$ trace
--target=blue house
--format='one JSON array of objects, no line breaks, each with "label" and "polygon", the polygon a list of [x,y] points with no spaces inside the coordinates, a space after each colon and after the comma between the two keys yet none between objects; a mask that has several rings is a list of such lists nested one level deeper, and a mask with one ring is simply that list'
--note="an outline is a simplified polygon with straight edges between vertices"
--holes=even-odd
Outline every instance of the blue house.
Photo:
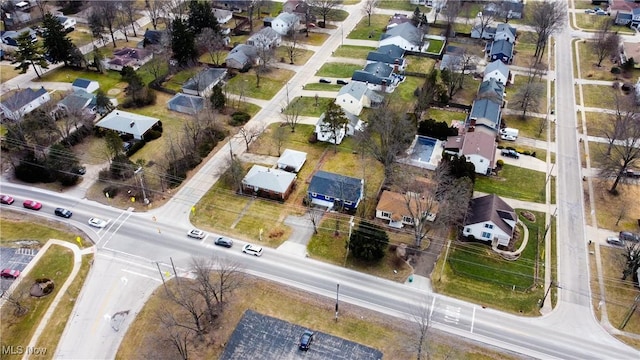
[{"label": "blue house", "polygon": [[84,91],[88,93],[92,93],[99,89],[100,85],[97,81],[90,80],[82,78],[76,78],[72,84],[72,89],[75,91]]},{"label": "blue house", "polygon": [[490,59],[492,61],[499,60],[506,64],[511,63],[513,56],[513,44],[507,40],[497,40],[492,43],[489,53]]},{"label": "blue house", "polygon": [[482,98],[474,101],[467,122],[467,127],[476,131],[482,129],[495,136],[500,128],[501,116],[501,104],[490,98]]},{"label": "blue house", "polygon": [[312,204],[331,209],[335,207],[343,209],[348,212],[354,212],[357,208],[363,196],[364,184],[364,180],[333,173],[322,171],[318,171],[312,178],[308,187],[308,195],[311,200]]}]

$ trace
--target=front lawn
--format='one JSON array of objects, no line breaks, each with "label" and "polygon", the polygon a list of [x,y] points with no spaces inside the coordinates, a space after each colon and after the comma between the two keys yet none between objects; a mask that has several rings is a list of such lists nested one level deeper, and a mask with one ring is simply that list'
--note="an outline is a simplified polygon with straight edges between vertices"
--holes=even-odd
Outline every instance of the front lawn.
[{"label": "front lawn", "polygon": [[353,75],[354,71],[361,70],[363,69],[363,65],[352,64],[346,63],[333,63],[329,62],[322,65],[322,66],[315,75],[320,76],[342,78],[349,78]]},{"label": "front lawn", "polygon": [[[613,96],[612,92],[615,91],[611,86],[595,85],[588,84],[590,85],[582,85],[583,97],[584,102],[583,106],[588,107],[608,109],[614,109]],[[579,94],[580,93],[576,92],[577,101],[579,101]]]},{"label": "front lawn", "polygon": [[631,82],[635,83],[636,79],[640,74],[640,70],[637,69],[619,74],[612,74],[611,69],[617,65],[612,62],[609,57],[605,57],[601,63],[601,66],[597,66],[597,57],[589,42],[579,41],[578,44],[579,59],[580,73],[580,77],[585,79],[594,80],[618,81],[623,82]]},{"label": "front lawn", "polygon": [[[594,14],[578,13],[575,15],[576,23],[576,27],[577,27],[586,31],[595,32],[600,28],[600,21],[610,21],[614,19],[616,15],[608,16],[602,16]],[[622,35],[634,35],[635,33],[629,27],[625,26],[617,25],[613,24],[610,29],[614,32],[617,32]]]},{"label": "front lawn", "polygon": [[325,110],[328,104],[335,100],[332,98],[327,98],[319,97],[317,100],[317,107],[315,97],[302,97],[302,96],[294,99],[291,104],[290,107],[294,104],[301,103],[300,108],[300,116],[306,116],[319,117]]},{"label": "front lawn", "polygon": [[306,90],[327,91],[339,91],[342,87],[343,85],[334,84],[316,83],[309,83],[304,85],[303,89]]},{"label": "front lawn", "polygon": [[334,51],[333,56],[338,57],[353,58],[362,59],[366,59],[369,53],[369,52],[377,50],[373,47],[360,46],[350,45],[341,45]]},{"label": "front lawn", "polygon": [[506,125],[508,127],[515,128],[519,130],[519,136],[543,140],[547,140],[547,133],[546,126],[555,126],[553,123],[545,124],[542,132],[540,133],[541,122],[547,122],[546,118],[542,118],[527,116],[523,118],[519,115],[503,115],[502,120]]},{"label": "front lawn", "polygon": [[258,99],[270,100],[276,93],[282,89],[286,82],[290,80],[294,73],[293,71],[282,69],[271,69],[271,71],[265,74],[262,74],[260,78],[260,87],[256,87],[257,81],[254,69],[246,73],[240,73],[228,80],[225,86],[226,90],[230,93]]},{"label": "front lawn", "polygon": [[378,41],[380,37],[387,25],[389,20],[389,15],[373,14],[371,17],[371,25],[368,25],[368,17],[364,16],[356,26],[347,36],[348,39],[375,40],[373,41]]},{"label": "front lawn", "polygon": [[61,67],[45,74],[39,79],[34,79],[34,81],[51,82],[65,82],[72,83],[77,78],[83,78],[96,81],[100,83],[100,87],[106,94],[111,89],[117,88],[122,89],[127,85],[122,79],[121,74],[118,72],[109,70],[105,73],[100,73],[95,71],[75,69],[65,67]]},{"label": "front lawn", "polygon": [[426,6],[412,5],[409,1],[387,0],[381,0],[377,2],[376,7],[382,9],[391,9],[396,10],[409,11],[413,12],[417,8],[424,13],[428,13],[430,10],[430,8]]},{"label": "front lawn", "polygon": [[56,239],[65,241],[79,245],[76,240],[79,235],[81,239],[81,248],[92,245],[90,240],[86,239],[81,235],[82,233],[58,221],[50,221],[38,218],[37,222],[30,223],[27,227],[24,222],[16,220],[18,219],[22,220],[24,216],[10,211],[3,211],[3,216],[0,220],[0,227],[2,230],[0,233],[0,244],[4,247],[19,247],[14,241],[28,239],[37,240],[41,246],[50,239]]},{"label": "front lawn", "polygon": [[544,187],[546,179],[546,173],[507,164],[504,164],[503,168],[499,171],[497,176],[477,176],[474,188],[474,190],[486,193],[494,193],[500,196],[526,201],[541,203],[545,203],[545,191]]},{"label": "front lawn", "polygon": [[20,75],[20,70],[16,70],[14,65],[7,65],[1,64],[0,67],[0,83],[3,83],[19,75]]},{"label": "front lawn", "polygon": [[[304,49],[298,47],[297,53],[294,57],[294,65],[302,65],[306,64],[309,59],[313,56],[315,52],[310,50]],[[278,61],[282,63],[290,64],[290,59],[289,54],[285,46],[281,46],[276,49],[276,54],[275,56]]]}]

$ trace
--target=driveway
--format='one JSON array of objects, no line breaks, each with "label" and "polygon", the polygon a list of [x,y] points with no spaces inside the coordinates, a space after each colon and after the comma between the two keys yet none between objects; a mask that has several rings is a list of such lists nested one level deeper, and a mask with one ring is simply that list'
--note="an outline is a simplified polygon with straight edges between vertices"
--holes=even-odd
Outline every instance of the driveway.
[{"label": "driveway", "polygon": [[[300,216],[289,215],[285,220],[284,224],[292,228],[292,232],[288,240],[279,246],[278,249],[292,254],[303,256],[307,256],[306,247],[314,232],[312,224],[307,214]],[[311,210],[315,212],[319,210]]]}]

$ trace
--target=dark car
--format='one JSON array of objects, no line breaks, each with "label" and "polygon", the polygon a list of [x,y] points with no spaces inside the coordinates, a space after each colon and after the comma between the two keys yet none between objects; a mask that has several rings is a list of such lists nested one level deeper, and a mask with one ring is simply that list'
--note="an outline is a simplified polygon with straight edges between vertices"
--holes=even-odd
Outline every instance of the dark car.
[{"label": "dark car", "polygon": [[85,175],[86,173],[86,169],[83,165],[82,167],[79,167],[74,170],[75,173],[81,175]]},{"label": "dark car", "polygon": [[501,151],[501,155],[507,157],[511,157],[517,159],[519,159],[519,154],[517,151],[510,149],[504,149]]},{"label": "dark car", "polygon": [[218,237],[214,242],[215,245],[231,248],[233,244],[233,241],[230,239],[223,237]]},{"label": "dark car", "polygon": [[305,330],[305,331],[301,337],[299,347],[299,349],[305,351],[309,350],[310,347],[313,340],[314,332],[313,332],[309,330]]},{"label": "dark car", "polygon": [[42,208],[42,204],[39,202],[32,200],[25,200],[23,203],[23,207],[26,208],[33,210],[39,210]]},{"label": "dark car", "polygon": [[640,240],[640,235],[631,232],[625,231],[621,231],[619,234],[619,239],[625,241],[639,242]]},{"label": "dark car", "polygon": [[631,169],[626,169],[623,174],[625,175],[623,176],[634,178],[640,178],[640,171],[635,170]]},{"label": "dark car", "polygon": [[344,80],[338,79],[336,82],[337,84],[342,85],[346,85],[350,82]]},{"label": "dark car", "polygon": [[70,210],[62,208],[56,208],[54,212],[55,214],[55,215],[66,218],[70,218],[72,216],[72,212]]},{"label": "dark car", "polygon": [[319,80],[320,83],[330,84],[331,82],[331,80],[326,79],[322,78],[320,79]]},{"label": "dark car", "polygon": [[0,195],[0,203],[8,205],[10,205],[14,202],[14,198],[8,195]]}]

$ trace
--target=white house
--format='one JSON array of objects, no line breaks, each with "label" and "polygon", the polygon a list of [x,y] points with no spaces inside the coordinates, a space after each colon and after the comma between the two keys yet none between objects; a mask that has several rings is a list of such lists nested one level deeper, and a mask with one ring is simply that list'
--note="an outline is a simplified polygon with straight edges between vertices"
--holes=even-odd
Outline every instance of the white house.
[{"label": "white house", "polygon": [[509,79],[509,75],[510,73],[509,68],[506,64],[499,60],[496,60],[488,64],[486,67],[485,66],[483,81],[487,81],[493,78],[498,82],[504,85],[506,85]]},{"label": "white house", "polygon": [[97,123],[96,126],[113,130],[118,132],[132,135],[134,139],[141,140],[146,132],[154,126],[159,120],[159,119],[118,110],[114,110]]},{"label": "white house", "polygon": [[468,162],[474,163],[475,168],[475,172],[481,174],[489,174],[494,167],[497,145],[495,139],[495,135],[482,131],[472,131],[465,134],[460,154],[464,156]]},{"label": "white house", "polygon": [[366,106],[368,108],[380,106],[384,100],[383,96],[368,88],[367,84],[355,81],[342,87],[339,92],[336,98],[335,103],[342,107],[344,111],[358,116]]},{"label": "white house", "polygon": [[273,19],[271,23],[271,27],[279,34],[283,36],[288,34],[291,30],[295,30],[299,25],[299,17],[295,14],[285,12],[281,12],[277,17]]},{"label": "white house", "polygon": [[334,144],[340,144],[345,136],[353,136],[356,131],[362,131],[364,124],[358,117],[349,112],[345,112],[345,116],[347,117],[348,121],[343,128],[339,129],[334,133],[329,125],[324,122],[325,117],[325,113],[321,114],[316,125],[315,131],[318,141],[328,142]]},{"label": "white house", "polygon": [[513,44],[515,42],[516,38],[516,29],[504,23],[501,23],[496,26],[496,28],[494,37],[494,41],[502,40],[506,40]]},{"label": "white house", "polygon": [[218,22],[218,23],[222,25],[227,23],[232,19],[233,15],[231,11],[223,9],[213,8],[213,12],[215,17]]},{"label": "white house", "polygon": [[227,74],[227,69],[221,68],[206,68],[195,75],[186,82],[182,87],[182,92],[191,95],[207,97],[211,92],[214,86],[223,81]]},{"label": "white house", "polygon": [[257,48],[275,48],[281,45],[281,35],[276,32],[273,28],[269,27],[265,27],[247,39],[247,44],[254,46]]},{"label": "white house", "polygon": [[306,161],[307,154],[304,152],[289,149],[285,149],[281,156],[279,158],[277,162],[277,167],[283,170],[298,173]]},{"label": "white house", "polygon": [[494,38],[495,37],[496,29],[495,27],[487,26],[486,26],[483,30],[481,25],[477,25],[472,28],[471,34],[471,38],[480,39],[490,40]]},{"label": "white house", "polygon": [[508,246],[513,236],[517,221],[517,216],[513,208],[495,194],[491,194],[476,198],[470,201],[467,217],[466,216],[463,232],[463,236],[468,237],[472,237],[478,240],[489,242],[493,245],[502,246]]},{"label": "white house", "polygon": [[[384,190],[381,195],[376,208],[376,218],[389,221],[388,226],[395,228],[402,228],[406,225],[412,226],[421,221],[421,216],[417,216],[419,211],[426,213],[424,220],[432,222],[436,219],[439,203],[434,200],[428,200],[424,198],[420,198],[418,194],[406,196],[402,194],[386,190]],[[416,200],[421,199],[421,204]],[[408,206],[412,207],[410,212]]]},{"label": "white house", "polygon": [[61,24],[65,30],[69,31],[74,29],[76,25],[76,19],[74,18],[68,17],[61,15],[57,15],[56,18]]},{"label": "white house", "polygon": [[0,108],[2,111],[2,117],[15,121],[20,120],[24,115],[29,113],[51,100],[49,93],[42,86],[40,89],[36,90],[29,88],[24,89],[15,93],[5,100],[0,103]]},{"label": "white house", "polygon": [[241,182],[243,193],[251,194],[268,198],[280,200],[285,200],[294,188],[297,175],[293,173],[277,169],[269,168],[258,165],[254,165]]},{"label": "white house", "polygon": [[98,82],[93,80],[83,79],[85,78],[77,78],[72,84],[72,90],[75,91],[84,91],[88,93],[92,93],[98,90],[100,86]]},{"label": "white house", "polygon": [[397,45],[406,51],[417,52],[426,52],[429,46],[429,42],[424,40],[424,35],[423,31],[417,28],[411,23],[404,23],[387,30],[382,36],[379,45],[381,47],[387,45]]}]

